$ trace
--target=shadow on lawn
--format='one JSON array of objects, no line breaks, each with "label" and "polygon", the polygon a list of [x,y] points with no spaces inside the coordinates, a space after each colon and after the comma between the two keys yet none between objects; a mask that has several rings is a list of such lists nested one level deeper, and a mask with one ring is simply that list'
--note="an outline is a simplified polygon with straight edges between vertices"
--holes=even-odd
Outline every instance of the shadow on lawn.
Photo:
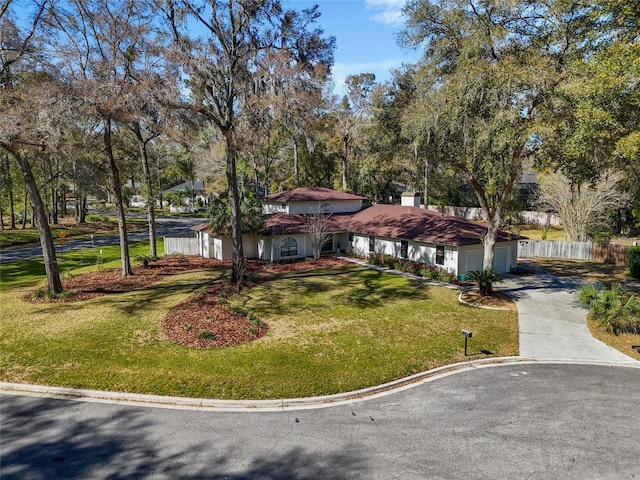
[{"label": "shadow on lawn", "polygon": [[[179,275],[171,276],[167,279],[127,292],[109,293],[103,296],[97,297],[88,301],[97,308],[105,307],[118,309],[126,315],[134,315],[154,307],[158,303],[165,302],[167,297],[179,294],[191,295],[199,289],[219,280],[222,274],[213,270],[202,270],[187,273],[187,276]],[[56,306],[62,309],[73,306],[75,302],[55,304],[47,304],[46,311],[50,310]],[[79,308],[86,308],[87,302],[78,302]],[[192,273],[203,273],[195,278]]]},{"label": "shadow on lawn", "polygon": [[113,479],[140,478],[227,479],[232,480],[349,478],[355,472],[363,473],[364,463],[358,454],[337,452],[329,454],[312,452],[296,447],[280,451],[251,450],[235,444],[233,437],[214,428],[195,435],[181,433],[181,428],[171,427],[171,420],[180,426],[183,421],[210,422],[205,414],[178,413],[168,422],[155,421],[162,415],[147,415],[144,409],[111,405],[81,404],[68,400],[5,396],[3,400],[3,446],[1,455],[3,480],[30,478],[63,478],[67,479],[108,478]]},{"label": "shadow on lawn", "polygon": [[395,301],[409,300],[423,300],[429,298],[428,292],[429,286],[422,283],[401,278],[380,271],[367,269],[330,272],[318,274],[307,273],[300,275],[292,275],[261,285],[256,293],[250,291],[245,293],[245,304],[249,303],[262,314],[269,316],[286,315],[310,310],[325,309],[332,305],[364,309],[372,309],[391,304]]}]

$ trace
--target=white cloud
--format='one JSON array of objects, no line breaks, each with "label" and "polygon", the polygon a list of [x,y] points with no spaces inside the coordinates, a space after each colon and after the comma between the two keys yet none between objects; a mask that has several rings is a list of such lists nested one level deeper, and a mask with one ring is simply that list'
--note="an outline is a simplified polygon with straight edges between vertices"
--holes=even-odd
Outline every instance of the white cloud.
[{"label": "white cloud", "polygon": [[374,11],[373,20],[379,23],[395,27],[403,25],[403,19],[401,11],[407,0],[365,0],[367,10]]},{"label": "white cloud", "polygon": [[397,60],[383,60],[379,61],[366,63],[343,63],[339,62],[335,63],[332,69],[332,73],[334,84],[334,94],[341,96],[345,94],[344,83],[347,76],[352,75],[357,75],[363,73],[371,73],[375,74],[377,82],[383,82],[391,78],[390,70],[400,67]]}]

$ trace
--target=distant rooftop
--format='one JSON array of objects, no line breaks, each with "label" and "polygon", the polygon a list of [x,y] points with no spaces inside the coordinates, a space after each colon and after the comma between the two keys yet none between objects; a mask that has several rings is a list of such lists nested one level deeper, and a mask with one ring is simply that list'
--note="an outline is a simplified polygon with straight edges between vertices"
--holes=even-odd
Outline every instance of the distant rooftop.
[{"label": "distant rooftop", "polygon": [[272,202],[285,203],[295,201],[326,201],[349,200],[365,200],[365,197],[363,197],[322,187],[315,187],[311,188],[298,188],[265,196],[261,200],[268,202]]}]

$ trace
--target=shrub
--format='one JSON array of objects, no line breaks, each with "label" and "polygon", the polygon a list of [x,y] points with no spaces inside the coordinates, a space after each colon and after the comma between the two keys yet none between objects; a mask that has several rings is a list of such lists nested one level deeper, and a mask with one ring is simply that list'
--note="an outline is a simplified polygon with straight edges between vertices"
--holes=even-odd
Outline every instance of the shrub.
[{"label": "shrub", "polygon": [[610,242],[612,236],[612,232],[610,228],[605,225],[599,224],[592,227],[586,232],[588,237],[592,239],[593,242],[599,245],[608,245]]},{"label": "shrub", "polygon": [[611,289],[604,289],[591,284],[581,286],[579,292],[579,300],[581,304],[589,308],[595,318],[602,327],[616,335],[623,333],[640,333],[640,321],[637,316],[639,312],[636,300],[633,295],[626,295],[624,288],[619,284],[611,284]]},{"label": "shrub", "polygon": [[145,267],[148,267],[149,263],[156,260],[156,258],[150,256],[144,255],[135,255],[133,259],[135,263],[141,264]]},{"label": "shrub", "polygon": [[418,275],[420,274],[421,264],[417,262],[409,262],[407,268],[407,272],[417,276]]},{"label": "shrub", "polygon": [[601,292],[601,289],[594,284],[582,284],[579,290],[579,303],[584,306],[591,310],[596,303],[598,299]]},{"label": "shrub", "polygon": [[375,253],[370,255],[369,259],[369,263],[375,266],[382,266],[383,264],[383,256],[380,254]]},{"label": "shrub", "polygon": [[215,334],[214,334],[210,331],[206,330],[202,330],[197,334],[198,339],[210,340],[215,340]]},{"label": "shrub", "polygon": [[406,259],[401,259],[396,262],[396,266],[395,267],[398,271],[403,272],[407,272],[409,268],[409,263]]},{"label": "shrub", "polygon": [[396,268],[397,260],[396,258],[390,255],[386,254],[384,254],[382,260],[382,264],[385,268],[394,269]]},{"label": "shrub", "polygon": [[93,214],[89,214],[87,215],[86,216],[86,221],[91,222],[107,222],[109,221],[109,217],[105,215]]},{"label": "shrub", "polygon": [[493,292],[493,283],[502,281],[501,276],[492,268],[472,271],[467,273],[467,279],[478,283],[480,294],[482,296],[491,296]]},{"label": "shrub", "polygon": [[629,263],[630,273],[633,278],[640,278],[640,246],[631,246],[629,252]]}]

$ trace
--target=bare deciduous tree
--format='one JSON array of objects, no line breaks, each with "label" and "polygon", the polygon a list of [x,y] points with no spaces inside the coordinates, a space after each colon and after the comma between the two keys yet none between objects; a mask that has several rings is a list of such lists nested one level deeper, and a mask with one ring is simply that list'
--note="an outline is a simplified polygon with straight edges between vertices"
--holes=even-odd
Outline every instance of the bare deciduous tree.
[{"label": "bare deciduous tree", "polygon": [[306,218],[307,231],[310,233],[311,243],[314,255],[314,260],[320,258],[323,245],[331,239],[331,235],[328,233],[330,213],[318,209],[312,213],[307,215]]},{"label": "bare deciduous tree", "polygon": [[624,174],[618,171],[607,170],[593,184],[585,181],[578,184],[572,184],[567,177],[560,173],[553,173],[542,178],[540,186],[540,202],[557,212],[565,229],[567,240],[572,241],[581,241],[585,239],[588,229],[605,221],[607,210],[623,208],[628,204],[630,197],[628,193],[619,190],[619,185],[625,179]]}]

